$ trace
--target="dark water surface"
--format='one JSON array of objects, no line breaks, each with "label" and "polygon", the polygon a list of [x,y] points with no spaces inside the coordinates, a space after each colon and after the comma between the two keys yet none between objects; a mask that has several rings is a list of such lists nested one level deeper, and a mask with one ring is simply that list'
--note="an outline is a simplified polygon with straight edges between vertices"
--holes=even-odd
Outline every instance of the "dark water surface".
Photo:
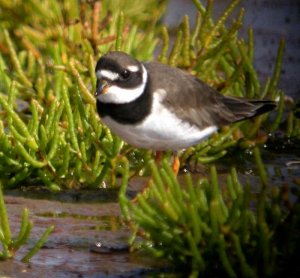
[{"label": "dark water surface", "polygon": [[[119,206],[116,199],[112,202],[96,203],[97,194],[102,194],[96,192],[84,193],[80,203],[71,201],[73,194],[64,193],[63,197],[58,195],[59,201],[27,198],[12,195],[22,195],[14,192],[7,192],[5,199],[13,234],[18,234],[22,212],[25,207],[29,209],[29,217],[34,225],[30,239],[26,246],[19,250],[15,259],[0,263],[0,277],[104,277],[121,277],[143,276],[150,273],[161,272],[165,265],[138,253],[129,253],[127,241],[130,233],[126,227],[121,223]],[[31,261],[29,265],[19,262],[30,246],[34,244],[46,228],[51,225],[55,225],[55,229],[48,239],[45,245]],[[37,198],[38,194],[32,194]],[[83,198],[87,198],[85,203]]]}]

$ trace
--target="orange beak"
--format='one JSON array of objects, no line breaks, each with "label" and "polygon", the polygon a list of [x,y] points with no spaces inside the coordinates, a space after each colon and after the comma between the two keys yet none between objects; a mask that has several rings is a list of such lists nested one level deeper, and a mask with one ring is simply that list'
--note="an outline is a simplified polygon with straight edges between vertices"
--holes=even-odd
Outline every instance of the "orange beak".
[{"label": "orange beak", "polygon": [[102,80],[101,81],[97,81],[96,90],[95,95],[94,93],[95,97],[96,97],[100,95],[100,94],[104,94],[108,92],[109,86],[107,82],[108,81]]}]

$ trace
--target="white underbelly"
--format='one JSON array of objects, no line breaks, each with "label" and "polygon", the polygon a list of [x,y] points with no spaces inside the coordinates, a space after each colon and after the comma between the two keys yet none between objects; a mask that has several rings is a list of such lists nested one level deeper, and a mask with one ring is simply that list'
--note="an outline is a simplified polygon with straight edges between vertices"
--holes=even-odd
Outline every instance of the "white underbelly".
[{"label": "white underbelly", "polygon": [[201,130],[196,126],[183,121],[177,117],[163,106],[159,105],[159,109],[156,108],[153,112],[140,123],[136,125],[120,124],[108,116],[101,119],[109,128],[115,134],[131,145],[136,147],[157,150],[180,150],[196,144],[208,137],[217,130],[217,126],[210,126]]}]

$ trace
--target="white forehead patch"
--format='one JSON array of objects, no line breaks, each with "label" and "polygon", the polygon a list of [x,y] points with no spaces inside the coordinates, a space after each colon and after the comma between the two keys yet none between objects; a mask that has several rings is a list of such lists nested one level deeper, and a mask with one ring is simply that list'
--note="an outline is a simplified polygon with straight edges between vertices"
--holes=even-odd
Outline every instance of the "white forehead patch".
[{"label": "white forehead patch", "polygon": [[96,74],[97,78],[105,78],[110,80],[113,81],[117,80],[119,78],[119,74],[108,70],[98,70]]},{"label": "white forehead patch", "polygon": [[137,72],[139,69],[139,67],[135,65],[131,65],[127,66],[127,69],[132,72]]}]

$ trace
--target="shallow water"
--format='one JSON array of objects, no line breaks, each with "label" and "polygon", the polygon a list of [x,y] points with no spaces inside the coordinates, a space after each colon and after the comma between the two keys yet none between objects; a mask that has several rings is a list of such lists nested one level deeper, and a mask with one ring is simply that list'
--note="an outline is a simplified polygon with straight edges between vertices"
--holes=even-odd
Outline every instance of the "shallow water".
[{"label": "shallow water", "polygon": [[[27,245],[17,252],[16,259],[0,263],[0,277],[96,277],[109,276],[113,277],[120,276],[138,276],[148,273],[160,271],[164,265],[139,254],[131,254],[128,249],[127,240],[130,234],[127,228],[121,224],[120,211],[116,198],[114,202],[101,202],[101,197],[99,203],[77,202],[68,202],[71,198],[66,198],[66,202],[28,198],[19,196],[12,196],[8,193],[5,198],[6,203],[13,234],[18,232],[22,211],[24,207],[28,208],[30,221],[31,219],[34,225],[30,239]],[[45,245],[31,261],[29,266],[20,262],[28,247],[32,246],[46,228],[51,225],[55,225],[55,229],[48,239]],[[102,247],[96,247],[94,243],[101,243]],[[89,195],[95,195],[94,191]],[[17,195],[22,195],[19,191]],[[15,192],[9,192],[15,195]],[[58,195],[59,200],[62,197]]]}]

